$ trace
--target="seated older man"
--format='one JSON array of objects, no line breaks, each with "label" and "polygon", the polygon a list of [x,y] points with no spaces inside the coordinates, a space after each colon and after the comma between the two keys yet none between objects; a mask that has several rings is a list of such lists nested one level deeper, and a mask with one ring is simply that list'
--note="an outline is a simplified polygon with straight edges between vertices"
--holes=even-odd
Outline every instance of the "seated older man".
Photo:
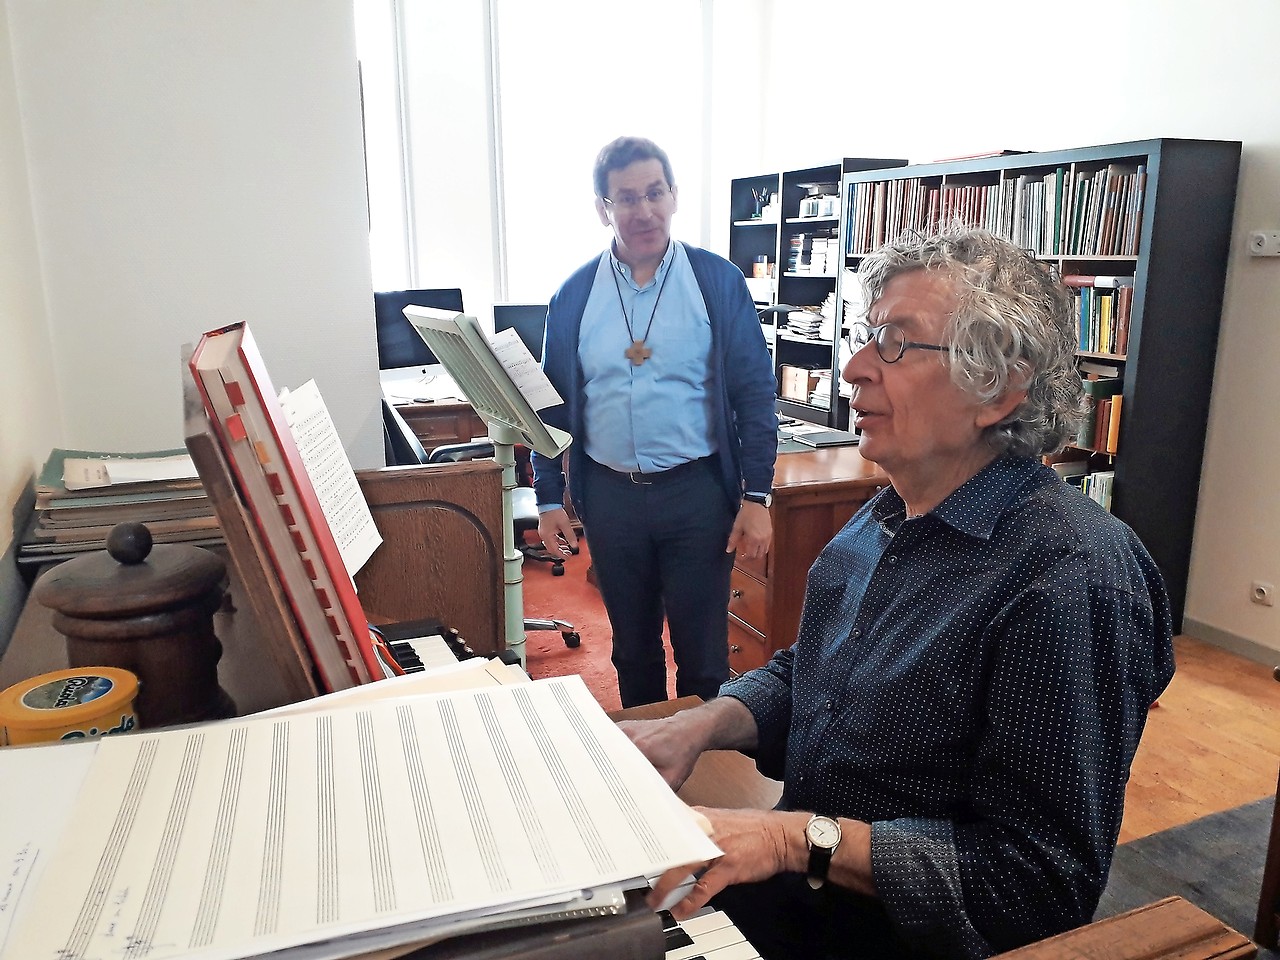
[{"label": "seated older man", "polygon": [[[674,787],[682,783],[706,748],[735,748],[753,753],[762,772],[784,780],[783,797],[775,811],[705,810],[723,852],[674,911],[681,918],[713,898],[767,957],[985,957],[1090,921],[1105,883],[1122,817],[1125,784],[1150,704],[1172,678],[1171,620],[1161,576],[1134,532],[1040,462],[1073,435],[1082,407],[1080,379],[1074,368],[1076,332],[1067,292],[1045,267],[1021,250],[982,231],[956,230],[932,238],[891,243],[863,263],[869,322],[853,328],[854,353],[844,370],[863,457],[880,464],[893,483],[860,510],[811,566],[798,640],[764,666],[722,686],[718,699],[665,720],[626,724],[626,731]],[[674,888],[688,871],[672,871],[655,888],[655,901]]]}]

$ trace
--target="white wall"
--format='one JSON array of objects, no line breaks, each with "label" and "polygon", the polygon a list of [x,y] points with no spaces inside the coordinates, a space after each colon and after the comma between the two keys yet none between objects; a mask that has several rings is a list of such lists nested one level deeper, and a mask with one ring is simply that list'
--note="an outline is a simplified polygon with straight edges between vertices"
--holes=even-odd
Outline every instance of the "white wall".
[{"label": "white wall", "polygon": [[354,464],[368,467],[382,462],[356,57],[351,0],[56,0],[7,0],[9,31],[52,356],[54,390],[64,412],[64,430],[43,437],[46,444],[135,450],[182,445],[179,347],[206,330],[236,320],[249,320],[278,388],[316,378]]},{"label": "white wall", "polygon": [[[1062,5],[983,0],[962,6],[930,0],[909,6],[848,4],[838,0],[772,2],[766,33],[774,67],[764,100],[766,169],[826,162],[843,155],[902,157],[918,162],[994,149],[1046,150],[1158,137],[1243,140],[1242,170],[1186,610],[1185,631],[1266,659],[1280,648],[1280,607],[1263,608],[1248,601],[1251,580],[1280,584],[1280,423],[1273,411],[1280,410],[1280,259],[1254,260],[1244,250],[1242,236],[1252,228],[1280,228],[1280,114],[1274,105],[1276,51],[1280,48],[1280,5],[1270,0],[1243,0],[1220,6],[1201,0],[1089,0]],[[797,49],[829,49],[838,44],[841,76],[828,95],[799,96],[783,76]],[[720,181],[757,171],[754,162],[745,170],[726,165]]]},{"label": "white wall", "polygon": [[0,5],[0,555],[11,544],[14,534],[10,510],[47,451],[48,438],[58,432],[60,403],[57,393],[51,389],[53,369],[30,201],[24,143],[9,46],[9,29],[6,8]]}]

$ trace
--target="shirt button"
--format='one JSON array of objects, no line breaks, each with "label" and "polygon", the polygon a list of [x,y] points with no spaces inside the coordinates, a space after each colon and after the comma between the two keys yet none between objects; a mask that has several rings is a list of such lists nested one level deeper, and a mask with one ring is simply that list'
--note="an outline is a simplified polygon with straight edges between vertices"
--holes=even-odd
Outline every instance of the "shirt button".
[{"label": "shirt button", "polygon": [[887,562],[891,564],[896,564],[897,560],[898,559],[896,555],[889,555],[887,558]]},{"label": "shirt button", "polygon": [[857,639],[861,636],[862,632],[860,628],[854,628],[850,634],[850,639]]},{"label": "shirt button", "polygon": [[835,705],[833,700],[828,700],[825,705],[825,708],[829,711],[833,710]]}]

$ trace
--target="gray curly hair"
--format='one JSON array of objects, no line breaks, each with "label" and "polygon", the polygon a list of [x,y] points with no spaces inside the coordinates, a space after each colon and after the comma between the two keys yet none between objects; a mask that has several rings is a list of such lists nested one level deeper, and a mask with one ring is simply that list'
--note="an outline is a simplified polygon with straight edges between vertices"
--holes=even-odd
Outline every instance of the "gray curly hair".
[{"label": "gray curly hair", "polygon": [[930,237],[911,235],[889,242],[865,258],[858,273],[866,289],[866,302],[873,305],[893,277],[918,269],[937,270],[953,278],[959,302],[942,341],[949,347],[951,377],[957,386],[981,402],[990,402],[1011,390],[1026,389],[1026,398],[1006,419],[988,428],[985,440],[999,455],[1036,456],[1056,453],[1073,437],[1084,414],[1083,388],[1074,361],[1078,340],[1071,298],[1064,285],[1031,254],[986,231],[953,225]]}]

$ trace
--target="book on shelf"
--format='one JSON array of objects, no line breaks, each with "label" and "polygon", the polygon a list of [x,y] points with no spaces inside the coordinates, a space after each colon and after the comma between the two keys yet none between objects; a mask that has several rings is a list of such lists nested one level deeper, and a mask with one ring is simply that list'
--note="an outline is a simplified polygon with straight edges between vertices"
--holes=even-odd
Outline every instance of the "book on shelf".
[{"label": "book on shelf", "polygon": [[1111,397],[1107,433],[1104,448],[1105,452],[1112,455],[1116,454],[1118,450],[1118,441],[1123,400],[1123,396],[1118,393]]},{"label": "book on shelf", "polygon": [[204,334],[192,355],[189,365],[215,435],[243,493],[249,511],[286,593],[326,690],[336,690],[384,677],[385,665],[378,656],[352,580],[258,348],[243,321]]}]

